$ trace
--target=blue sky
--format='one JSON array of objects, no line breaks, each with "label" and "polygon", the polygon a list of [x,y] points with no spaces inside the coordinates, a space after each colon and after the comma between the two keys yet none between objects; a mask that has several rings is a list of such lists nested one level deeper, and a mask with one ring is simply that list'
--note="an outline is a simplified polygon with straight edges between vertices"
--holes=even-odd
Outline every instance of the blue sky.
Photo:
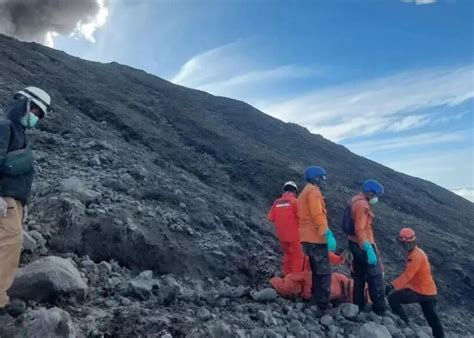
[{"label": "blue sky", "polygon": [[115,61],[142,69],[178,84],[246,101],[268,114],[284,120],[298,123],[364,156],[400,171],[429,180],[474,200],[474,0],[427,0],[399,1],[395,0],[259,1],[212,1],[110,0],[108,6],[108,15],[104,24],[93,32],[95,42],[77,36],[54,36],[54,47],[83,58],[104,62]]}]

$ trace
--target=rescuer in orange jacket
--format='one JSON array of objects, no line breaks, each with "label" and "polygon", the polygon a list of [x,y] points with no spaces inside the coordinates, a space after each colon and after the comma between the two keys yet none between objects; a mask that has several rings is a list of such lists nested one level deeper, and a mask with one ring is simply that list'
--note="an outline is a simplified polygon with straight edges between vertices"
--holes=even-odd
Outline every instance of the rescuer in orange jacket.
[{"label": "rescuer in orange jacket", "polygon": [[378,250],[376,246],[373,231],[373,222],[374,214],[372,213],[371,206],[377,203],[378,199],[384,192],[383,186],[378,182],[374,180],[367,180],[363,183],[362,192],[355,196],[349,201],[350,215],[353,227],[352,231],[348,231],[348,246],[354,257],[353,272],[354,283],[353,290],[353,303],[359,306],[361,312],[365,306],[365,299],[364,290],[367,283],[370,296],[372,303],[372,310],[379,315],[383,315],[385,311],[385,303],[383,273],[382,266]]},{"label": "rescuer in orange jacket", "polygon": [[268,219],[275,224],[277,236],[279,240],[281,248],[284,254],[283,263],[283,269],[284,275],[288,275],[290,273],[300,272],[303,264],[303,255],[299,238],[297,212],[297,196],[298,190],[297,185],[292,181],[284,183],[282,196],[274,201],[271,209],[268,214]]},{"label": "rescuer in orange jacket", "polygon": [[443,328],[435,309],[437,292],[437,288],[432,276],[430,264],[427,256],[425,252],[417,246],[415,232],[410,228],[402,228],[399,234],[398,240],[404,250],[407,254],[406,267],[405,271],[389,285],[387,285],[385,292],[388,296],[389,303],[393,312],[397,314],[408,324],[409,320],[401,304],[419,303],[423,313],[428,323],[431,327],[435,338],[444,337],[444,333]]},{"label": "rescuer in orange jacket", "polygon": [[336,241],[332,232],[328,227],[327,214],[325,206],[324,198],[321,191],[325,187],[326,179],[326,172],[323,168],[316,166],[311,166],[306,169],[304,175],[307,183],[298,198],[298,218],[300,239],[305,253],[309,258],[312,274],[312,292],[311,303],[318,306],[323,311],[328,308],[329,303],[331,283],[331,269],[328,254],[329,251],[333,252],[336,248]]}]

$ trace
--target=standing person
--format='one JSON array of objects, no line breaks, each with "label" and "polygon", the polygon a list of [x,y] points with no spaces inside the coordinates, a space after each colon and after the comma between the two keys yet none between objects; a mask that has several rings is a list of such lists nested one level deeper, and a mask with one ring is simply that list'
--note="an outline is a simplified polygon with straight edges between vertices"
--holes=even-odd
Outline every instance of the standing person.
[{"label": "standing person", "polygon": [[318,166],[312,166],[305,170],[304,177],[307,183],[299,196],[297,201],[298,209],[298,216],[300,239],[305,253],[309,258],[312,275],[312,287],[310,304],[314,305],[318,305],[319,309],[323,311],[327,309],[329,305],[331,282],[331,269],[328,255],[328,251],[334,252],[336,249],[336,241],[334,236],[328,225],[327,214],[324,199],[322,192],[326,184],[326,171],[322,168]]},{"label": "standing person", "polygon": [[437,288],[432,276],[430,264],[426,253],[417,246],[415,231],[410,228],[402,228],[399,234],[398,240],[401,245],[402,249],[407,256],[406,263],[406,268],[404,272],[390,284],[386,286],[386,292],[392,311],[397,314],[409,325],[409,320],[401,304],[419,303],[423,313],[428,323],[431,327],[435,338],[440,338],[444,337],[444,333],[443,328],[435,309],[437,293]]},{"label": "standing person", "polygon": [[353,298],[354,304],[358,305],[361,312],[365,307],[365,300],[364,291],[365,285],[367,282],[370,297],[372,301],[372,310],[379,315],[385,314],[385,304],[383,275],[381,263],[375,241],[373,230],[373,221],[374,215],[370,206],[377,203],[379,197],[383,195],[384,189],[382,185],[375,180],[369,179],[364,182],[362,188],[362,192],[351,198],[348,204],[348,208],[350,208],[353,230],[348,237],[349,242],[348,246],[353,255],[354,259],[353,265],[354,273]]},{"label": "standing person", "polygon": [[284,184],[282,196],[274,201],[271,209],[268,214],[268,219],[275,224],[277,236],[284,254],[283,265],[283,271],[285,276],[291,273],[300,272],[303,268],[303,255],[298,230],[297,207],[297,200],[298,188],[295,182],[289,181]]},{"label": "standing person", "polygon": [[15,95],[12,105],[8,108],[5,120],[0,121],[0,314],[4,314],[9,303],[7,292],[13,282],[19,262],[23,238],[22,231],[22,223],[31,189],[34,172],[34,158],[26,140],[25,129],[34,128],[37,122],[45,116],[49,109],[51,102],[50,96],[44,90],[34,87],[27,87]]}]

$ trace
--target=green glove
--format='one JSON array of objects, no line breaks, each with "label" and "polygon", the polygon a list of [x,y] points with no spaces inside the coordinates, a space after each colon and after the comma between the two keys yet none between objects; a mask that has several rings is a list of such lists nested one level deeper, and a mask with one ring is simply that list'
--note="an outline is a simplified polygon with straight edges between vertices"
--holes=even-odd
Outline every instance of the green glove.
[{"label": "green glove", "polygon": [[377,257],[372,245],[370,243],[367,239],[363,244],[363,248],[367,254],[368,260],[368,264],[371,265],[376,265],[377,263]]},{"label": "green glove", "polygon": [[334,252],[336,249],[337,245],[336,240],[333,233],[330,229],[327,229],[325,233],[325,236],[327,241],[328,249],[330,252]]}]

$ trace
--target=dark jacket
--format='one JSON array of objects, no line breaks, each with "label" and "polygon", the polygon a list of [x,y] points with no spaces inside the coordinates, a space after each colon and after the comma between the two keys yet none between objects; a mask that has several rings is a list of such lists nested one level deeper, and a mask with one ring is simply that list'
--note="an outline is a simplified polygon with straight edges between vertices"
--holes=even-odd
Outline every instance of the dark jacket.
[{"label": "dark jacket", "polygon": [[10,197],[20,201],[24,205],[26,205],[31,193],[31,187],[34,175],[34,171],[21,175],[11,176],[4,173],[3,166],[7,153],[17,150],[23,149],[27,146],[27,142],[24,128],[20,122],[21,117],[25,114],[27,101],[22,98],[13,101],[6,114],[6,119],[0,121],[0,196],[5,197]]}]

